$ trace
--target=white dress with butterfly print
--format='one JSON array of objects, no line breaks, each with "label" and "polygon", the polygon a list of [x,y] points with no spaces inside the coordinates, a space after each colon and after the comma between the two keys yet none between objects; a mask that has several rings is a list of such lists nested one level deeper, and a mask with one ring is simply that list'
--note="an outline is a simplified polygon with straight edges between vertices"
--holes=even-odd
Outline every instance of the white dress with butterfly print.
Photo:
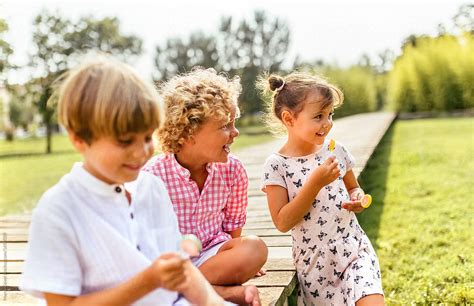
[{"label": "white dress with butterfly print", "polygon": [[[365,233],[359,225],[355,214],[341,207],[341,203],[350,199],[342,178],[354,165],[354,159],[344,146],[336,142],[335,154],[339,162],[341,174],[335,181],[321,189],[304,219],[292,229],[293,247],[293,258],[296,268],[300,285],[298,296],[298,305],[354,305],[360,298],[370,294],[383,294],[378,260],[371,244]],[[321,151],[302,157],[289,157],[276,153],[268,157],[264,165],[263,192],[266,185],[278,185],[287,189],[290,202],[294,198],[309,176],[312,170],[323,162],[331,154],[328,149],[329,140],[326,140]]]}]

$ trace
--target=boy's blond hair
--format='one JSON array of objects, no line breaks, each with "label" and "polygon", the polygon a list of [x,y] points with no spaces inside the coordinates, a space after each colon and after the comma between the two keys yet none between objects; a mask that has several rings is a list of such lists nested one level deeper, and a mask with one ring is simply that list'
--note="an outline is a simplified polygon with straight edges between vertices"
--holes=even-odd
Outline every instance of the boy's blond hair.
[{"label": "boy's blond hair", "polygon": [[188,139],[194,135],[201,125],[211,118],[222,121],[224,125],[233,120],[230,116],[232,105],[237,108],[237,117],[239,114],[239,110],[237,106],[237,100],[241,90],[240,79],[237,77],[230,79],[224,75],[216,73],[215,69],[205,69],[198,67],[186,74],[176,76],[166,83],[161,86],[161,94],[164,101],[166,118],[164,124],[158,131],[159,139],[163,152],[173,153],[177,153],[185,142]]},{"label": "boy's blond hair", "polygon": [[128,133],[145,131],[159,127],[162,122],[162,106],[156,89],[150,84],[141,79],[135,71],[129,66],[112,58],[101,56],[91,61],[87,61],[67,73],[59,89],[58,112],[59,122],[69,131],[74,133],[89,144],[98,137],[109,136],[116,138]]}]

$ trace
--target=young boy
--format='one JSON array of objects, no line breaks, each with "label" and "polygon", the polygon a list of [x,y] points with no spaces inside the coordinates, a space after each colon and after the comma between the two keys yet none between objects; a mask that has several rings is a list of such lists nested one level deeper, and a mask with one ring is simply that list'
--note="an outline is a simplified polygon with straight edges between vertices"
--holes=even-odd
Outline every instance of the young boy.
[{"label": "young boy", "polygon": [[152,134],[162,121],[162,112],[157,93],[153,87],[142,80],[128,65],[105,58],[81,66],[70,72],[60,88],[58,109],[60,122],[67,130],[72,144],[83,155],[83,162],[75,164],[70,172],[43,195],[33,213],[29,236],[28,252],[20,289],[43,299],[50,305],[176,305],[188,305],[188,301],[194,304],[223,304],[222,300],[191,262],[177,252],[180,235],[177,220],[165,187],[159,179],[139,170],[153,154]]},{"label": "young boy", "polygon": [[241,89],[238,78],[229,79],[211,69],[196,69],[189,73],[173,78],[162,87],[162,94],[165,102],[166,116],[165,123],[158,133],[162,148],[165,153],[150,160],[144,170],[153,173],[163,180],[168,190],[177,215],[181,232],[194,234],[199,237],[203,244],[203,253],[194,262],[220,295],[225,299],[235,303],[256,305],[260,303],[257,288],[253,286],[228,286],[242,284],[254,276],[266,273],[261,269],[267,258],[268,250],[263,241],[255,236],[240,237],[246,218],[248,177],[242,163],[234,156],[230,154],[230,146],[239,133],[234,124],[239,113],[237,99]]}]

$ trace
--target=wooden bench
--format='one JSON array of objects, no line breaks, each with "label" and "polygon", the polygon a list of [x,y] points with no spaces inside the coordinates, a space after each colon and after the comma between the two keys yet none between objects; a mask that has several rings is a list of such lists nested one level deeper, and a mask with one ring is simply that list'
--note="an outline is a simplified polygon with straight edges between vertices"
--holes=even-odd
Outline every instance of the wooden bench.
[{"label": "wooden bench", "polygon": [[[292,261],[290,232],[282,233],[275,229],[268,211],[265,194],[260,191],[261,176],[263,164],[266,157],[277,150],[285,140],[277,140],[272,142],[263,144],[240,150],[237,154],[246,167],[249,178],[249,204],[247,214],[247,223],[242,231],[244,235],[258,235],[264,240],[269,249],[269,258],[264,267],[267,269],[267,275],[251,279],[247,284],[255,284],[259,289],[263,305],[287,305],[288,298],[296,289],[298,284],[295,270]],[[0,240],[1,244],[0,259],[0,305],[37,305],[39,301],[17,290],[25,257],[28,238],[28,228],[30,220],[30,215],[21,215],[19,216],[8,216],[0,218]],[[337,120],[330,137],[344,143],[356,158],[357,164],[354,170],[357,176],[361,173],[372,153],[390,125],[395,118],[395,113],[367,113],[348,117]]]}]

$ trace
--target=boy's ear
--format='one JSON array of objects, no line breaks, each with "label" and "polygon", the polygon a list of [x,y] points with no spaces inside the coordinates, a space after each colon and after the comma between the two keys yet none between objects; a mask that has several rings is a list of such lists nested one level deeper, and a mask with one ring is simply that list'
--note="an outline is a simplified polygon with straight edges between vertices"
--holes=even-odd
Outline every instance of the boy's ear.
[{"label": "boy's ear", "polygon": [[87,142],[75,133],[69,130],[68,131],[68,136],[75,149],[81,153],[83,153],[88,146]]},{"label": "boy's ear", "polygon": [[292,127],[294,122],[294,120],[293,116],[288,110],[284,110],[281,115],[282,121],[286,127],[287,126]]}]

